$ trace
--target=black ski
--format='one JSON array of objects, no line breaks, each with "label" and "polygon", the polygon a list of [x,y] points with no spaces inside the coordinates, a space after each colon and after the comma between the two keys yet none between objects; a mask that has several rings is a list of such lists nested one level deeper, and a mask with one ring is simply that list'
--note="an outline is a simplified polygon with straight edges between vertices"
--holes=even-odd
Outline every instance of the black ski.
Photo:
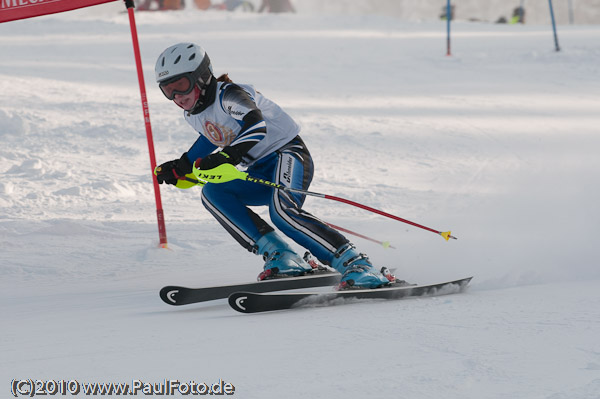
[{"label": "black ski", "polygon": [[339,283],[340,278],[340,274],[335,272],[318,270],[313,274],[297,277],[279,278],[248,283],[218,286],[199,288],[193,288],[178,286],[169,286],[163,287],[160,291],[160,297],[165,303],[176,306],[227,298],[230,294],[241,291],[259,293],[326,286],[334,286]]},{"label": "black ski", "polygon": [[279,293],[267,293],[237,292],[230,295],[228,301],[232,308],[243,313],[253,313],[312,306],[330,306],[345,303],[346,299],[362,300],[367,299],[383,299],[387,300],[411,297],[444,295],[460,292],[468,285],[472,277],[443,283],[427,285],[405,285],[374,289],[361,289],[330,292]]}]

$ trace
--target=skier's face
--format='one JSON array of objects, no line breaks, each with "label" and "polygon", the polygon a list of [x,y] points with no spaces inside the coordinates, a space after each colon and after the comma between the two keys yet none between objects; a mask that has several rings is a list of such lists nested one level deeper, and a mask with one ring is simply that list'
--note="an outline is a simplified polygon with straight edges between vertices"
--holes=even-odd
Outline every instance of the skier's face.
[{"label": "skier's face", "polygon": [[199,98],[200,90],[196,85],[191,92],[187,94],[175,94],[173,100],[178,106],[187,111],[192,109],[196,103]]}]

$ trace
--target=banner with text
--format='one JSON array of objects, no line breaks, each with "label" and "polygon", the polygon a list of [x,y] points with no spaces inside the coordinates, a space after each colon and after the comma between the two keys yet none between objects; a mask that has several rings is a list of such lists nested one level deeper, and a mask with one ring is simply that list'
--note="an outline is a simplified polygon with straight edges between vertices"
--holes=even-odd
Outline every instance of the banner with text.
[{"label": "banner with text", "polygon": [[0,0],[1,4],[0,11],[0,23],[15,20],[28,18],[67,11],[90,6],[111,2],[117,0]]}]

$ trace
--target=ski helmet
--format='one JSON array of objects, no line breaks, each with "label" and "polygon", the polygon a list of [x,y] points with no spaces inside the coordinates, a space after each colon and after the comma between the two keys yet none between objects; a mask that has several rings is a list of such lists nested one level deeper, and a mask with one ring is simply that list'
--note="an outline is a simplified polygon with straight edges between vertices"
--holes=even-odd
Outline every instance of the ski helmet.
[{"label": "ski helmet", "polygon": [[189,94],[194,88],[194,86],[198,86],[201,94],[198,102],[202,104],[207,88],[214,79],[211,62],[208,56],[202,47],[192,43],[179,43],[168,48],[158,57],[155,68],[155,74],[156,80],[165,96],[171,100],[173,99],[175,94]]}]

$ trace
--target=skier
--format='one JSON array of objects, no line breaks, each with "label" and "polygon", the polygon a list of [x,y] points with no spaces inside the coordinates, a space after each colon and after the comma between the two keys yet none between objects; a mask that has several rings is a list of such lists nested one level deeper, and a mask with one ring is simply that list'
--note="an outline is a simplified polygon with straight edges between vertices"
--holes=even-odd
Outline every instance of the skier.
[{"label": "skier", "polygon": [[[307,190],[314,173],[312,157],[299,134],[300,128],[293,119],[276,104],[249,85],[232,83],[227,74],[215,78],[209,58],[204,49],[194,43],[180,43],[167,48],[158,58],[155,69],[156,80],[164,95],[184,110],[184,118],[201,135],[181,158],[160,164],[154,172],[159,183],[172,184],[181,189],[193,186],[186,178],[193,178],[193,168],[206,171],[226,163],[243,167],[252,176],[293,188]],[[341,234],[303,209],[305,196],[241,180],[235,180],[224,183],[205,183],[202,190],[202,204],[232,236],[246,249],[263,257],[265,262],[263,270],[258,276],[259,280],[281,276],[297,276],[312,272],[312,267],[287,244],[268,223],[251,210],[247,206],[268,206],[271,221],[281,232],[309,251],[324,264],[329,265],[342,274],[340,288],[374,288],[389,284],[393,279],[385,267],[380,271]]]}]

